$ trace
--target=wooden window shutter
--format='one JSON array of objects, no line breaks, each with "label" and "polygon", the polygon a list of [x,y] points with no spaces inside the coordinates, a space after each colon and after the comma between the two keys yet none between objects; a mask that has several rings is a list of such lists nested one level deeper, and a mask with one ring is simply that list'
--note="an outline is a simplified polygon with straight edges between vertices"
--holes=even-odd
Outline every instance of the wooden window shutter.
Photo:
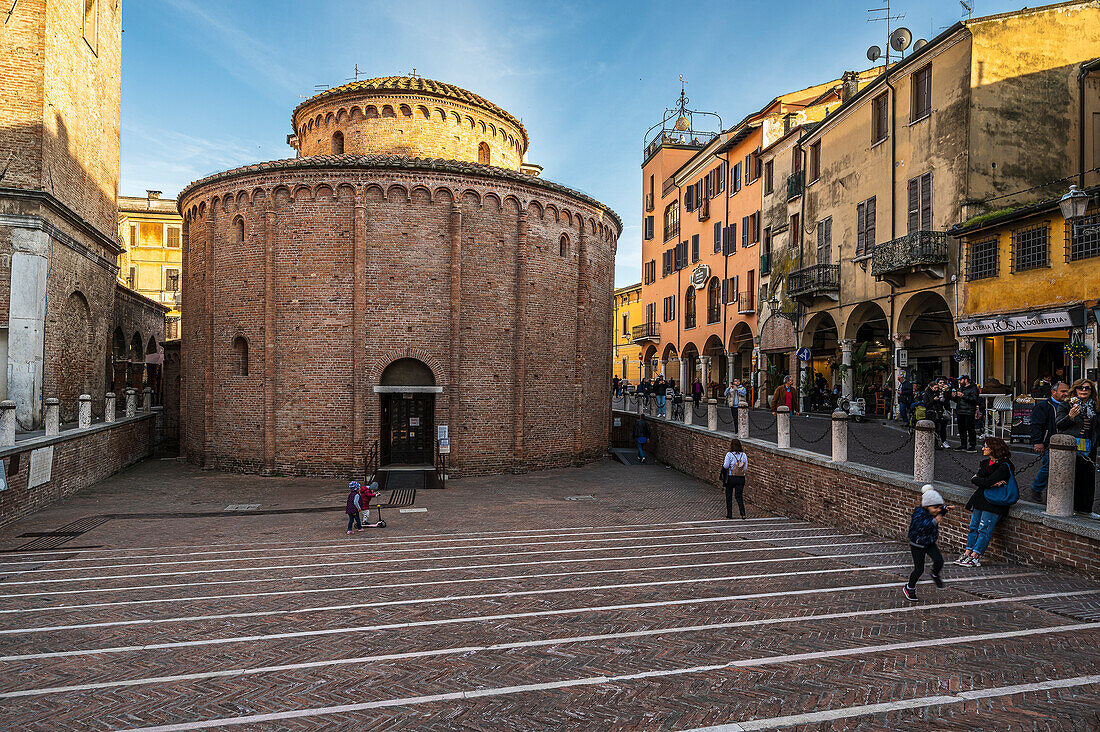
[{"label": "wooden window shutter", "polygon": [[876,197],[873,196],[866,201],[864,217],[865,224],[864,243],[865,251],[870,252],[876,244]]},{"label": "wooden window shutter", "polygon": [[754,231],[753,232],[753,241],[757,243],[760,239],[760,230],[761,218],[760,211],[758,211],[753,214]]},{"label": "wooden window shutter", "polygon": [[685,208],[688,212],[693,210],[693,201],[694,187],[690,185],[685,191]]},{"label": "wooden window shutter", "polygon": [[748,215],[742,218],[742,231],[741,244],[743,248],[748,246],[749,240],[750,224]]},{"label": "wooden window shutter", "polygon": [[862,202],[857,205],[856,238],[856,255],[863,254],[864,246],[865,224],[866,202]]},{"label": "wooden window shutter", "polygon": [[933,230],[932,221],[932,173],[928,172],[921,176],[920,180],[921,192],[920,220],[921,230],[925,231],[929,231]]},{"label": "wooden window shutter", "polygon": [[907,226],[909,234],[920,229],[920,178],[913,178],[908,181],[908,222]]},{"label": "wooden window shutter", "polygon": [[722,299],[722,303],[725,304],[729,302],[729,279],[722,279],[722,291],[721,295]]}]

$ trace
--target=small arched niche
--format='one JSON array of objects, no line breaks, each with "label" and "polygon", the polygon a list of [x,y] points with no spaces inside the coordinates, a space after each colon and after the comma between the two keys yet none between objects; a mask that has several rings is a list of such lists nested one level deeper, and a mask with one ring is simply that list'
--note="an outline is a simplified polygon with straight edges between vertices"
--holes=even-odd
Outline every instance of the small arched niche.
[{"label": "small arched niche", "polygon": [[436,382],[432,370],[422,361],[412,358],[401,358],[388,365],[383,371],[379,380],[380,386],[435,386]]}]

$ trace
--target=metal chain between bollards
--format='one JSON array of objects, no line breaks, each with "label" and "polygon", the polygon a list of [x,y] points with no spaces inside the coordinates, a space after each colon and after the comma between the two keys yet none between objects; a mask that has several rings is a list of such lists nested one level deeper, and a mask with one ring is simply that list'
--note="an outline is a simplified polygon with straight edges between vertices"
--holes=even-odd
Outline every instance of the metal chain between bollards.
[{"label": "metal chain between bollards", "polygon": [[703,418],[708,416],[707,407],[702,407],[702,413],[699,412],[700,407],[697,405],[693,405],[692,412],[695,417]]},{"label": "metal chain between bollards", "polygon": [[799,439],[808,444],[817,444],[831,434],[832,430],[832,425],[828,424],[822,434],[815,438],[808,438],[801,434],[796,428],[797,422],[792,419],[791,424],[791,430]]},{"label": "metal chain between bollards", "polygon": [[776,417],[773,415],[771,419],[767,424],[763,425],[758,424],[753,418],[753,412],[749,411],[749,422],[755,429],[760,430],[767,430],[776,424]]},{"label": "metal chain between bollards", "polygon": [[913,443],[913,434],[908,434],[903,442],[896,447],[885,450],[879,450],[868,445],[862,441],[858,435],[858,431],[849,429],[849,437],[866,450],[871,453],[880,456],[893,454],[901,451]]},{"label": "metal chain between bollards", "polygon": [[719,407],[718,412],[718,418],[721,423],[726,424],[736,424],[737,420],[733,417],[731,411],[731,417],[728,421],[722,414],[722,411]]}]

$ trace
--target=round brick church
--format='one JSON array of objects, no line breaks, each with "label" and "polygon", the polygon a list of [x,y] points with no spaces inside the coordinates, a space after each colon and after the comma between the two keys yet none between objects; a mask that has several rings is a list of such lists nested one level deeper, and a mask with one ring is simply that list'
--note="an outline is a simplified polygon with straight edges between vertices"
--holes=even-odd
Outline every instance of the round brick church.
[{"label": "round brick church", "polygon": [[515,117],[480,96],[452,85],[413,76],[358,81],[320,93],[293,110],[288,140],[298,157],[236,168],[193,182],[180,195],[185,270],[181,370],[181,446],[188,460],[222,470],[353,477],[374,466],[422,468],[436,464],[443,427],[449,440],[448,471],[459,476],[565,466],[598,458],[607,446],[613,265],[621,221],[609,208],[581,193],[538,177],[539,167],[524,163],[528,133]]}]

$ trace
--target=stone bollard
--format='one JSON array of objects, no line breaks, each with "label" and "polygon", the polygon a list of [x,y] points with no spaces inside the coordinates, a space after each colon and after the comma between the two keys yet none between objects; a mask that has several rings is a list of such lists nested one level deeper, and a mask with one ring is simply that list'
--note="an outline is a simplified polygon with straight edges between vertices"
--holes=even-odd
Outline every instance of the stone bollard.
[{"label": "stone bollard", "polygon": [[643,401],[639,395],[635,394],[636,407],[637,413],[640,416],[643,412]]},{"label": "stone bollard", "polygon": [[105,396],[105,402],[104,419],[105,423],[113,423],[116,419],[116,396],[114,392],[107,392]]},{"label": "stone bollard", "polygon": [[1073,504],[1076,460],[1076,439],[1069,435],[1053,435],[1050,440],[1049,473],[1047,490],[1046,513],[1053,516],[1072,516],[1074,512]]},{"label": "stone bollard", "polygon": [[685,425],[691,425],[693,422],[693,412],[694,404],[693,400],[684,395],[683,402],[684,414],[683,419]]},{"label": "stone bollard", "polygon": [[708,411],[707,420],[708,420],[707,425],[708,430],[714,432],[718,431],[718,403],[716,399],[708,399],[707,404]]},{"label": "stone bollard", "polygon": [[152,410],[152,391],[151,387],[145,387],[143,390],[143,400],[142,407],[143,411],[148,412]]},{"label": "stone bollard", "polygon": [[647,405],[646,412],[651,418],[655,418],[657,412],[656,399],[656,395],[651,395]]},{"label": "stone bollard", "polygon": [[0,446],[9,446],[15,444],[16,424],[16,405],[14,401],[8,400],[0,402]]},{"label": "stone bollard", "polygon": [[749,407],[743,406],[738,409],[738,416],[737,433],[739,438],[743,440],[749,438]]},{"label": "stone bollard", "polygon": [[935,424],[929,420],[922,420],[917,422],[915,430],[913,471],[914,481],[921,483],[932,483],[934,479],[935,459],[935,449],[937,436],[935,432]]},{"label": "stone bollard", "polygon": [[45,436],[55,436],[59,434],[60,418],[60,401],[56,398],[47,398],[45,401]]},{"label": "stone bollard", "polygon": [[776,414],[777,426],[777,446],[780,448],[790,448],[790,419],[791,417],[789,408],[785,406],[779,406]]},{"label": "stone bollard", "polygon": [[127,418],[136,416],[137,406],[136,389],[131,387],[126,389],[125,394],[125,415]]},{"label": "stone bollard", "polygon": [[846,412],[838,409],[832,413],[832,460],[835,462],[846,462],[848,459],[848,416]]},{"label": "stone bollard", "polygon": [[91,405],[92,397],[88,394],[81,394],[78,399],[79,403],[78,408],[78,429],[86,429],[90,427],[92,423],[92,414]]}]

